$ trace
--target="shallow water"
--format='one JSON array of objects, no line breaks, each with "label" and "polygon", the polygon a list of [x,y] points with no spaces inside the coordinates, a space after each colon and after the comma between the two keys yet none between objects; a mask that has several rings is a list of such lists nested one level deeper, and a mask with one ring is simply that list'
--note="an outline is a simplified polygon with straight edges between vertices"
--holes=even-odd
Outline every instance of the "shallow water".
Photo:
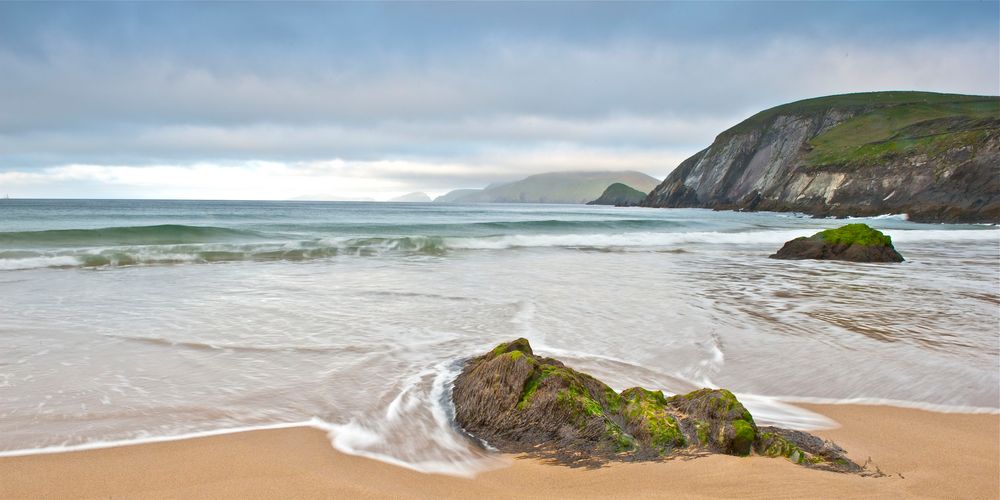
[{"label": "shallow water", "polygon": [[990,226],[924,225],[889,216],[864,221],[889,233],[907,262],[891,265],[771,260],[766,257],[789,239],[844,223],[778,214],[573,206],[338,203],[0,200],[0,451],[33,450],[298,422],[329,428],[335,447],[428,471],[467,473],[488,464],[489,454],[456,431],[450,419],[449,386],[463,359],[518,336],[528,337],[535,349],[597,376],[619,390],[635,385],[677,393],[703,386],[727,387],[741,396],[759,422],[806,428],[830,424],[821,417],[788,405],[787,401],[872,402],[960,411],[996,411],[1000,405],[1000,231]]}]

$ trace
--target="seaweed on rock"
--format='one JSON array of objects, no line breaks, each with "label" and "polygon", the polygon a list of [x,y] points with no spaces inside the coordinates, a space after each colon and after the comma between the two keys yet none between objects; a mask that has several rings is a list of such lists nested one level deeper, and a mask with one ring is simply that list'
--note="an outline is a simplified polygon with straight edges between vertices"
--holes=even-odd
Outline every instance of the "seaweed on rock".
[{"label": "seaweed on rock", "polygon": [[470,360],[456,380],[453,391],[456,422],[469,433],[504,452],[525,453],[572,465],[596,466],[611,460],[651,460],[716,453],[744,456],[754,453],[771,457],[784,457],[801,465],[842,472],[862,472],[862,468],[847,458],[844,450],[832,443],[802,432],[768,427],[758,428],[750,413],[731,392],[723,389],[701,389],[687,394],[665,397],[662,392],[636,387],[618,393],[592,376],[573,370],[557,360],[535,355],[525,338],[499,345],[488,353]]},{"label": "seaweed on rock", "polygon": [[889,236],[864,224],[855,223],[819,232],[809,237],[800,237],[789,241],[769,258],[788,260],[812,259],[823,260],[840,260],[856,262],[901,262],[905,259],[896,251]]}]

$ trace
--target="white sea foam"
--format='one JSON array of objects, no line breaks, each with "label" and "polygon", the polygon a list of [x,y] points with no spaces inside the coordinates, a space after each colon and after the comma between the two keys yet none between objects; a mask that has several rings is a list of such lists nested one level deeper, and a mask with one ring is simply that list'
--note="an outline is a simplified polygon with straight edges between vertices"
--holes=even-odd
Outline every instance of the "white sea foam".
[{"label": "white sea foam", "polygon": [[7,259],[0,259],[0,270],[20,270],[41,268],[54,267],[74,267],[78,266],[82,263],[78,258],[71,256],[52,256],[50,257],[35,257]]},{"label": "white sea foam", "polygon": [[[454,379],[460,370],[454,361],[446,361],[404,379],[401,390],[388,405],[382,415],[373,415],[366,419],[355,418],[344,424],[331,425],[331,442],[336,449],[345,453],[376,459],[421,472],[471,477],[477,472],[499,466],[502,462],[498,458],[474,446],[468,438],[459,432],[453,420],[454,411],[450,397]],[[427,448],[428,441],[433,443],[433,448]]]},{"label": "white sea foam", "polygon": [[847,217],[847,220],[898,220],[905,221],[909,220],[909,215],[905,213],[899,214],[885,214],[873,216],[863,217]]},{"label": "white sea foam", "polygon": [[804,431],[820,429],[827,429],[839,427],[836,422],[822,415],[787,403],[772,397],[743,393],[737,393],[737,398],[749,411],[758,425],[768,425]]},{"label": "white sea foam", "polygon": [[694,243],[717,244],[755,244],[783,242],[796,237],[812,234],[816,230],[779,230],[774,231],[724,232],[637,232],[615,233],[565,234],[525,234],[475,238],[450,238],[445,241],[449,248],[456,249],[491,250],[512,248],[545,247],[585,247],[590,248],[613,247],[661,247]]},{"label": "white sea foam", "polygon": [[253,431],[282,429],[302,427],[311,427],[323,430],[330,430],[330,425],[318,419],[314,418],[306,421],[268,424],[234,427],[167,435],[151,436],[128,439],[112,440],[96,440],[84,443],[47,446],[38,448],[8,450],[0,451],[0,457],[11,457],[63,453],[148,444],[216,436]]},{"label": "white sea foam", "polygon": [[891,236],[894,243],[901,242],[944,241],[993,241],[1000,242],[1000,229],[954,230],[898,230],[893,229],[882,231]]},{"label": "white sea foam", "polygon": [[[610,232],[556,234],[513,234],[489,236],[462,237],[415,236],[362,238],[341,236],[294,242],[277,242],[269,244],[229,244],[223,243],[153,246],[52,249],[39,252],[32,256],[0,257],[0,270],[17,270],[58,267],[105,267],[256,260],[312,260],[338,256],[370,256],[422,254],[441,255],[454,251],[501,250],[527,248],[562,248],[631,251],[682,247],[689,245],[704,245],[715,248],[744,245],[776,247],[791,239],[814,234],[820,228],[728,232],[722,231]],[[882,230],[897,243],[1000,241],[1000,229],[904,229],[888,228]]]},{"label": "white sea foam", "polygon": [[[540,247],[578,247],[593,248],[632,247],[668,247],[688,244],[739,245],[781,244],[792,239],[817,233],[818,228],[805,229],[737,232],[643,232],[617,233],[513,235],[476,238],[450,238],[445,240],[446,247],[452,249],[487,250]],[[925,241],[1000,241],[1000,230],[909,230],[883,229],[896,241],[908,242]]]},{"label": "white sea foam", "polygon": [[939,404],[884,398],[868,398],[864,397],[854,398],[827,398],[792,396],[774,396],[773,399],[790,403],[798,403],[832,405],[853,405],[888,406],[911,409],[915,409],[941,413],[982,414],[1000,414],[1000,408],[976,406]]}]

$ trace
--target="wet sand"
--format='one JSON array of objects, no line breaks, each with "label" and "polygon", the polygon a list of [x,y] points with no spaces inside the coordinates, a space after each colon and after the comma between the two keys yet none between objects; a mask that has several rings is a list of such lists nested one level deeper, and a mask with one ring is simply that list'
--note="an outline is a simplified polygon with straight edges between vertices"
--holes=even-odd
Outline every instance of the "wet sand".
[{"label": "wet sand", "polygon": [[1000,498],[1000,415],[947,414],[879,406],[803,405],[842,424],[838,429],[815,432],[847,449],[851,457],[863,464],[869,457],[887,476],[872,478],[806,469],[782,459],[717,456],[652,463],[613,464],[599,469],[575,469],[517,457],[505,457],[508,466],[481,473],[473,479],[422,473],[335,451],[323,431],[307,428],[254,431],[194,439],[55,454],[0,458],[0,498],[276,498],[569,498],[694,498],[717,497],[762,498],[928,497],[951,498]]}]

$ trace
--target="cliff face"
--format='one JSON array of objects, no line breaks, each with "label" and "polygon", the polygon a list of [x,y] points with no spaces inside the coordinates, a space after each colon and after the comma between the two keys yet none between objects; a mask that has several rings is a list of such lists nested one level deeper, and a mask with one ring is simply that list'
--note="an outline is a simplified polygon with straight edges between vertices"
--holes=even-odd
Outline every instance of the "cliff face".
[{"label": "cliff face", "polygon": [[907,212],[912,220],[944,222],[1000,222],[1000,98],[911,92],[888,92],[833,96],[796,102],[761,112],[719,135],[711,146],[681,163],[641,204],[650,207],[692,207],[745,210],[798,211],[817,215],[860,216]]}]

